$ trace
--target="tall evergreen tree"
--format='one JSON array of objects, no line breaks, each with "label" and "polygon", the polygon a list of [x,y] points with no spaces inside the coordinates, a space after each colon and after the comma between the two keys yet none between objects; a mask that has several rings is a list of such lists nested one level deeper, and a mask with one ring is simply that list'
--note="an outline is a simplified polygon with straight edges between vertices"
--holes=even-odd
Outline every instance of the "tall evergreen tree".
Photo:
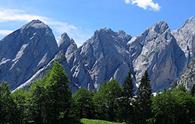
[{"label": "tall evergreen tree", "polygon": [[93,104],[92,97],[92,93],[86,89],[80,88],[82,89],[80,89],[74,94],[73,98],[77,106],[78,111],[80,118],[92,118],[94,117],[93,113],[94,113],[93,107],[94,109]]},{"label": "tall evergreen tree", "polygon": [[131,75],[131,73],[129,72],[127,77],[123,85],[123,93],[124,97],[128,98],[132,98],[134,93],[133,89],[134,89],[133,83]]},{"label": "tall evergreen tree", "polygon": [[120,86],[117,81],[113,80],[111,80],[102,85],[97,93],[95,93],[94,98],[93,97],[95,107],[96,117],[100,119],[110,120],[111,121],[118,120],[119,112],[119,103],[118,99],[121,97],[122,91]]},{"label": "tall evergreen tree", "polygon": [[41,80],[35,82],[30,88],[32,92],[31,100],[32,106],[30,107],[31,111],[32,118],[32,122],[39,123],[47,124],[60,123],[68,123],[69,119],[72,100],[71,96],[71,92],[68,85],[69,81],[65,73],[63,68],[59,63],[55,61],[52,68],[46,76]]},{"label": "tall evergreen tree", "polygon": [[133,114],[132,97],[133,99],[134,90],[133,90],[134,88],[132,79],[131,74],[130,72],[129,72],[127,77],[123,85],[123,94],[120,101],[122,102],[120,102],[121,110],[121,114],[122,114],[121,116],[122,120],[128,123],[131,123],[132,122]]},{"label": "tall evergreen tree", "polygon": [[53,67],[50,72],[48,76],[45,80],[46,82],[45,86],[46,92],[45,90],[46,100],[46,105],[45,103],[46,110],[45,108],[46,112],[47,123],[52,123],[50,124],[57,123],[64,123],[69,119],[69,115],[72,98],[71,100],[71,92],[68,86],[69,81],[65,73],[63,68],[58,62],[54,62]]},{"label": "tall evergreen tree", "polygon": [[32,105],[31,107],[30,105],[30,115],[31,119],[30,121],[37,123],[43,123],[41,124],[47,123],[47,119],[48,120],[46,116],[47,115],[46,106],[46,99],[47,101],[46,97],[47,98],[45,93],[46,89],[43,87],[44,86],[39,84],[44,83],[43,80],[41,80],[36,82],[33,85],[32,92],[31,101],[30,101]]},{"label": "tall evergreen tree", "polygon": [[138,89],[137,95],[137,99],[138,107],[137,106],[138,114],[140,115],[137,115],[138,119],[137,120],[138,123],[144,123],[142,124],[146,123],[147,119],[149,119],[151,116],[151,107],[152,101],[151,99],[152,95],[152,91],[149,78],[147,71],[144,74],[144,75],[141,80],[141,82]]}]

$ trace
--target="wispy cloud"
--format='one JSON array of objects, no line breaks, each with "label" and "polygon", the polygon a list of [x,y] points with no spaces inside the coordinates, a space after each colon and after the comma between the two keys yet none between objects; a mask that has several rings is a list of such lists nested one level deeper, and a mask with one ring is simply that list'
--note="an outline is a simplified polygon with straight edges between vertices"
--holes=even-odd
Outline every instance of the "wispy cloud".
[{"label": "wispy cloud", "polygon": [[4,36],[9,34],[13,31],[11,30],[0,30],[0,35]]},{"label": "wispy cloud", "polygon": [[[89,37],[89,33],[87,32],[82,31],[82,28],[76,26],[72,24],[68,23],[64,21],[59,21],[54,19],[50,17],[41,16],[41,15],[32,14],[28,12],[23,10],[13,9],[1,9],[0,7],[0,22],[10,22],[10,23],[14,21],[15,22],[24,22],[26,23],[34,19],[38,19],[49,25],[53,30],[56,35],[57,39],[59,38],[60,34],[64,33],[65,32],[69,34],[69,36],[73,38],[78,44],[82,44],[82,42],[83,42]],[[2,35],[7,35],[9,31],[10,34],[10,30],[1,30],[0,33]]]},{"label": "wispy cloud", "polygon": [[30,21],[34,19],[39,19],[43,20],[47,19],[45,17],[32,14],[26,14],[28,13],[22,10],[14,9],[2,9],[1,7],[0,12],[0,22],[15,21]]},{"label": "wispy cloud", "polygon": [[160,5],[152,0],[125,0],[126,5],[127,4],[131,4],[135,5],[144,9],[149,9],[155,11],[159,11],[160,9]]}]

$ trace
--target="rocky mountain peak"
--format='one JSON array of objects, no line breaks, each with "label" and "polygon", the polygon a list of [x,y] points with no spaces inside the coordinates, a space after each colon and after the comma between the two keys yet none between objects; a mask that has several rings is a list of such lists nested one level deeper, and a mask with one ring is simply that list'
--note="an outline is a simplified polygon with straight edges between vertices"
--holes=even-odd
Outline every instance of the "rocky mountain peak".
[{"label": "rocky mountain peak", "polygon": [[100,37],[106,37],[112,35],[114,33],[111,29],[107,28],[101,28],[103,29],[96,30],[94,33],[93,37],[92,38],[96,39],[100,39]]},{"label": "rocky mountain peak", "polygon": [[[87,44],[97,44],[93,46],[98,47],[96,46],[102,47],[100,46],[104,47],[117,46],[115,45],[120,46],[126,48],[127,46],[128,41],[131,39],[131,36],[124,32],[125,31],[120,31],[116,32],[109,28],[102,28],[104,29],[96,30],[93,36],[88,41],[84,43],[84,45]],[[100,49],[102,49],[101,47]]]},{"label": "rocky mountain peak", "polygon": [[68,47],[72,46],[73,51],[74,50],[77,49],[77,46],[74,40],[69,37],[67,33],[63,33],[61,36],[59,48],[60,51],[62,51],[66,52],[68,48]]},{"label": "rocky mountain peak", "polygon": [[56,41],[51,29],[46,25],[42,22],[38,20],[33,20],[19,29],[10,34],[3,39],[0,43],[0,81],[6,81],[10,83],[11,88],[15,88],[26,81],[30,78],[40,69],[47,65],[50,61],[54,57],[58,50],[57,42]]},{"label": "rocky mountain peak", "polygon": [[157,23],[151,28],[156,32],[161,34],[164,33],[167,29],[168,31],[169,27],[168,24],[164,21],[161,21]]},{"label": "rocky mountain peak", "polygon": [[148,29],[140,35],[132,38],[132,37],[123,31],[114,31],[109,28],[105,28],[95,31],[94,35],[81,46],[78,49],[74,40],[69,37],[67,33],[61,34],[60,45],[58,46],[51,29],[40,20],[33,20],[4,38],[0,43],[0,81],[8,81],[12,89],[13,89],[22,84],[24,86],[33,80],[44,75],[51,65],[54,60],[59,59],[67,73],[74,91],[79,87],[91,89],[97,89],[103,83],[111,79],[115,79],[121,83],[123,83],[129,71],[131,71],[135,82],[138,84],[144,72],[147,70],[149,74],[153,90],[155,91],[170,87],[173,81],[179,78],[179,77],[186,65],[186,57],[184,52],[189,56],[195,55],[195,34],[194,30],[195,20],[193,17],[186,21],[185,25],[176,32],[175,34],[171,32],[167,23],[163,21],[156,23],[155,25]]},{"label": "rocky mountain peak", "polygon": [[39,20],[32,20],[32,21],[23,26],[22,29],[26,29],[30,28],[41,29],[49,28],[50,27],[43,22]]},{"label": "rocky mountain peak", "polygon": [[189,63],[191,59],[191,58],[195,56],[195,18],[193,17],[192,17],[188,19],[182,27],[177,30],[173,32],[174,37],[176,38],[177,42],[182,49],[185,53],[186,57],[188,58],[188,62],[186,63]]},{"label": "rocky mountain peak", "polygon": [[186,20],[185,24],[194,23],[195,25],[195,17],[190,17],[190,18]]},{"label": "rocky mountain peak", "polygon": [[109,28],[108,28],[104,27],[106,28],[102,28],[100,29],[95,31],[95,35],[97,32],[97,34],[106,33],[113,33],[113,31]]},{"label": "rocky mountain peak", "polygon": [[70,41],[70,38],[67,33],[63,33],[61,36],[61,40],[64,41]]},{"label": "rocky mountain peak", "polygon": [[[186,32],[188,29],[189,33],[195,33],[195,17],[190,17],[190,18],[186,20],[183,26],[177,30],[178,32],[183,33],[181,32]],[[174,31],[174,33],[175,33],[175,32]]]}]

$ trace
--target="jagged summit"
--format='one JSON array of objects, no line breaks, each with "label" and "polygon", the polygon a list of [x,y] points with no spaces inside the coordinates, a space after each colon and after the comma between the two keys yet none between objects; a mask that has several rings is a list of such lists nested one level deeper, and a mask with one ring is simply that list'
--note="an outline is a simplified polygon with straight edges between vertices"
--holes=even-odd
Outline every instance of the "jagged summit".
[{"label": "jagged summit", "polygon": [[190,17],[190,18],[186,20],[185,24],[188,23],[195,23],[195,17]]},{"label": "jagged summit", "polygon": [[192,18],[187,19],[185,23],[182,28],[178,29],[181,31],[181,29],[184,30],[188,30],[195,33],[195,17],[190,17]]},{"label": "jagged summit", "polygon": [[69,37],[67,33],[63,33],[61,36],[60,40],[59,49],[60,50],[66,52],[66,51],[68,48],[68,47],[72,45],[73,49],[77,49],[77,46],[74,40]]},{"label": "jagged summit", "polygon": [[65,43],[66,45],[68,41],[69,42],[71,40],[67,33],[63,33],[61,36],[59,43],[59,47],[62,47]]},{"label": "jagged summit", "polygon": [[42,22],[38,20],[33,20],[19,29],[10,34],[6,37],[0,42],[0,81],[5,81],[9,82],[10,85],[13,90],[15,88],[26,81],[34,75],[40,69],[47,65],[55,55],[57,53],[58,49],[57,43],[53,34],[50,28]]},{"label": "jagged summit", "polygon": [[[109,28],[103,28],[95,31],[93,36],[82,45],[84,45],[89,43],[90,41],[93,45],[95,43],[99,44],[99,45],[104,47],[112,45],[117,44],[120,46],[126,47],[127,45],[127,43],[132,37],[125,32],[121,30],[117,32],[116,32]],[[100,49],[102,49],[101,47]]]},{"label": "jagged summit", "polygon": [[140,35],[133,38],[124,31],[114,31],[109,28],[103,28],[95,31],[94,35],[81,46],[78,49],[74,40],[69,37],[67,33],[62,33],[59,47],[57,44],[51,29],[46,24],[39,20],[33,20],[4,38],[0,43],[0,81],[8,81],[12,89],[16,88],[20,85],[38,78],[45,74],[54,60],[58,59],[61,63],[66,71],[73,87],[74,91],[79,87],[91,89],[97,89],[103,83],[111,79],[115,79],[122,83],[130,70],[137,85],[141,77],[146,70],[148,71],[150,78],[152,87],[154,91],[162,90],[162,89],[170,87],[172,82],[178,78],[186,66],[186,58],[184,52],[189,56],[195,56],[195,20],[193,16],[192,18],[188,19],[182,28],[178,29],[177,33],[172,33],[167,23],[163,21],[158,22]]},{"label": "jagged summit", "polygon": [[164,21],[161,21],[157,23],[151,28],[156,32],[161,34],[164,33],[167,29],[168,31],[169,27],[168,24]]},{"label": "jagged summit", "polygon": [[117,32],[114,31],[110,28],[104,27],[106,28],[102,28],[100,29],[95,31],[94,35],[99,34],[113,34],[118,35],[122,37],[126,36],[130,38],[131,36],[126,33],[125,31],[121,30],[120,30]]},{"label": "jagged summit", "polygon": [[172,35],[168,25],[166,22],[162,21],[157,23],[139,36],[135,37],[131,40],[130,40],[128,44],[129,46],[129,50],[132,56],[133,60],[134,72],[135,70],[137,81],[139,82],[142,76],[146,70],[147,70],[150,76],[151,81],[151,85],[154,90],[158,89],[157,90],[170,87],[171,82],[175,80],[175,78],[177,78],[181,72],[184,66],[185,62],[185,58],[184,54],[177,44],[175,39]]},{"label": "jagged summit", "polygon": [[32,21],[23,26],[22,29],[34,28],[37,29],[49,28],[50,27],[43,22],[39,20],[32,20]]},{"label": "jagged summit", "polygon": [[63,33],[61,36],[61,39],[66,40],[64,41],[69,40],[70,40],[70,38],[67,33]]},{"label": "jagged summit", "polygon": [[182,49],[185,53],[186,57],[188,58],[188,62],[186,63],[189,63],[192,57],[195,57],[195,18],[193,17],[190,18],[186,20],[184,25],[180,28],[177,30],[173,32],[174,37],[176,38],[177,42]]},{"label": "jagged summit", "polygon": [[109,33],[113,32],[111,28],[103,27],[105,28],[102,28],[98,30],[95,31],[95,33],[108,33],[109,31]]}]

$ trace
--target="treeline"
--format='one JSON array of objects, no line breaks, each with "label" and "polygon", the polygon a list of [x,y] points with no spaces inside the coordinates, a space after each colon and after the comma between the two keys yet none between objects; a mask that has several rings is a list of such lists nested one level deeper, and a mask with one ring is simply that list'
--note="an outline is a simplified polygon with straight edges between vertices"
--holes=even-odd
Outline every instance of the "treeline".
[{"label": "treeline", "polygon": [[117,81],[113,80],[107,82],[102,85],[98,91],[89,91],[85,89],[80,89],[74,94],[72,94],[68,86],[69,81],[61,65],[57,62],[55,62],[52,68],[44,78],[35,82],[27,88],[18,90],[13,93],[11,93],[7,84],[5,83],[1,83],[0,88],[0,124],[26,124],[30,123],[37,124],[73,124],[80,123],[80,118],[99,119],[120,122],[125,122],[128,124],[186,124],[195,123],[195,85],[191,92],[187,91],[184,87],[180,86],[163,92],[153,96],[147,72],[143,75],[139,88],[135,91],[130,73],[122,86],[119,85]]}]

